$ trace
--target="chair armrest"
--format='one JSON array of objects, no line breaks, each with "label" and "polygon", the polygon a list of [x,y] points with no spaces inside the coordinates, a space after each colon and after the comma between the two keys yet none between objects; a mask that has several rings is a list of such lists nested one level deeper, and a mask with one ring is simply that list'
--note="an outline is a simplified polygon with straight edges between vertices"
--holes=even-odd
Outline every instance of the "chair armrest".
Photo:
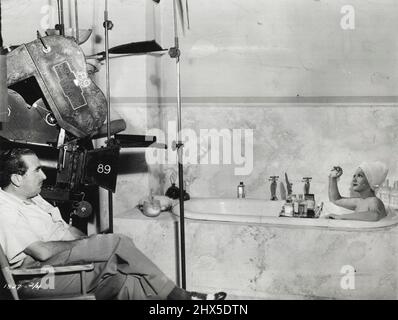
[{"label": "chair armrest", "polygon": [[13,275],[19,275],[17,276],[28,275],[38,275],[47,274],[51,271],[54,271],[55,274],[60,273],[69,273],[85,271],[90,271],[94,269],[94,264],[86,264],[82,265],[74,265],[60,266],[56,266],[52,267],[53,269],[54,270],[49,270],[49,268],[44,267],[44,266],[40,268],[22,268],[12,269],[10,270]]}]

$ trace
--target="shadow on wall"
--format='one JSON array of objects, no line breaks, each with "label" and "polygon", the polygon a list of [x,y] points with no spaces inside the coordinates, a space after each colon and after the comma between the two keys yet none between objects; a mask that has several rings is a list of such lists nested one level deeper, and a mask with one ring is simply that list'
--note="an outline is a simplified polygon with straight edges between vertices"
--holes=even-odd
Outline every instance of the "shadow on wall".
[{"label": "shadow on wall", "polygon": [[148,167],[145,156],[145,152],[133,152],[131,153],[124,153],[120,155],[119,162],[118,174],[122,174],[143,173],[148,172]]}]

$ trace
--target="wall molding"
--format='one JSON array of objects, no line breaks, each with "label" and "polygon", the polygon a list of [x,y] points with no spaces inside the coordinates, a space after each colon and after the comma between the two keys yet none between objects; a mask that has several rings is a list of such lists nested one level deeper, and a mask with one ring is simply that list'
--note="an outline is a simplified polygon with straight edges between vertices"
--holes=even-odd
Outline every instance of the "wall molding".
[{"label": "wall molding", "polygon": [[[250,106],[285,105],[293,106],[298,105],[306,105],[311,106],[322,105],[345,106],[398,106],[398,96],[326,96],[322,97],[182,97],[182,104],[209,106],[219,105],[234,106]],[[136,104],[159,105],[173,105],[177,103],[176,97],[111,97],[111,103],[124,104]]]}]

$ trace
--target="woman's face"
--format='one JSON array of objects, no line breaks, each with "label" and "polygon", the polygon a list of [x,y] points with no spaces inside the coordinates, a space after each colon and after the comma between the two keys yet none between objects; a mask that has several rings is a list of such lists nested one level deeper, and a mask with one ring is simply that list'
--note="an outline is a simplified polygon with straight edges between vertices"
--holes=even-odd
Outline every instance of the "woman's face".
[{"label": "woman's face", "polygon": [[352,189],[357,192],[360,192],[371,188],[366,177],[362,170],[363,169],[358,168],[355,172],[353,176],[352,183]]}]

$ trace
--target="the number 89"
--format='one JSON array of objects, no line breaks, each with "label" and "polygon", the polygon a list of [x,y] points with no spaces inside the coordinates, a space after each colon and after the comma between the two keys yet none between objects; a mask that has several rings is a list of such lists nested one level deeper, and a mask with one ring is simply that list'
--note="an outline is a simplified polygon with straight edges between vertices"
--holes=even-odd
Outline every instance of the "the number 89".
[{"label": "the number 89", "polygon": [[97,172],[100,174],[109,174],[111,171],[111,167],[110,165],[106,165],[104,166],[103,164],[99,164],[97,168]]}]

